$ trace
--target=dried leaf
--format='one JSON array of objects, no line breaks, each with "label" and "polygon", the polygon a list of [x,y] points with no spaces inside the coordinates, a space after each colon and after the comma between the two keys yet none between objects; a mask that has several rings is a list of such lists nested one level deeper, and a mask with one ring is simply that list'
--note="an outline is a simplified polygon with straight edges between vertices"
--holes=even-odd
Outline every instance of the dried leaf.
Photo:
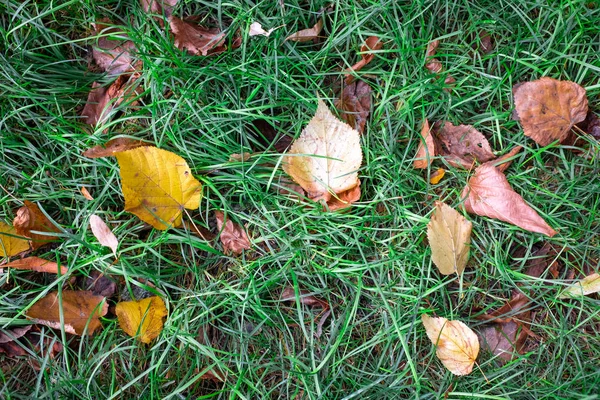
[{"label": "dried leaf", "polygon": [[350,85],[354,80],[354,75],[350,72],[357,72],[367,65],[374,59],[375,55],[373,52],[379,50],[383,47],[383,42],[380,41],[379,37],[375,36],[371,36],[366,39],[364,44],[362,45],[360,50],[362,54],[360,61],[356,63],[345,71],[349,72],[346,74],[345,81],[346,85]]},{"label": "dried leaf", "polygon": [[157,229],[164,230],[181,225],[183,208],[198,209],[202,193],[202,184],[193,177],[186,161],[175,153],[149,146],[121,152],[115,154],[119,163],[122,188],[125,199],[125,210],[134,214],[144,221]]},{"label": "dried leaf", "polygon": [[[251,122],[252,127],[249,129],[249,133],[265,148],[273,147],[277,152],[282,153],[288,149],[294,139],[284,132],[279,133],[271,123],[264,119],[257,119]],[[261,149],[255,149],[256,152],[263,150]]]},{"label": "dried leaf", "polygon": [[105,316],[108,310],[108,305],[103,296],[98,296],[89,291],[82,291],[62,290],[62,303],[59,300],[58,292],[54,292],[50,293],[35,303],[26,313],[27,317],[37,323],[45,325],[55,329],[61,329],[60,316],[60,305],[62,304],[64,323],[64,330],[69,333],[79,335],[87,334],[92,335],[95,330],[101,326],[100,317]]},{"label": "dried leaf", "polygon": [[437,48],[439,47],[440,42],[439,40],[435,40],[430,42],[429,42],[426,49],[426,57],[431,57],[435,56],[437,52]]},{"label": "dried leaf", "polygon": [[598,118],[597,114],[591,111],[589,111],[586,116],[585,120],[577,125],[582,131],[590,135],[596,139],[600,141],[600,118]]},{"label": "dried leaf", "polygon": [[523,198],[513,190],[505,176],[495,167],[489,164],[484,164],[475,170],[475,174],[470,179],[461,196],[465,198],[464,207],[470,213],[497,219],[507,222],[527,230],[544,234],[551,237],[557,233],[523,200]]},{"label": "dried leaf", "polygon": [[93,201],[94,199],[89,192],[87,188],[82,186],[80,190],[83,196],[88,200]]},{"label": "dried leaf", "polygon": [[360,133],[364,132],[365,126],[370,112],[371,104],[371,87],[365,82],[359,81],[347,86],[346,86],[342,92],[341,97],[335,101],[334,106],[341,112],[341,116],[343,120]]},{"label": "dried leaf", "polygon": [[350,207],[352,203],[357,202],[360,198],[361,193],[360,188],[360,180],[355,187],[335,195],[331,197],[327,204],[330,211],[334,211],[345,208]]},{"label": "dried leaf", "polygon": [[593,293],[600,292],[600,273],[594,273],[575,283],[574,285],[563,291],[559,298],[580,297]]},{"label": "dried leaf", "polygon": [[26,239],[21,238],[14,227],[7,224],[0,220],[0,257],[8,257],[13,256],[25,251],[29,250],[30,246],[30,241]]},{"label": "dried leaf", "polygon": [[487,54],[491,53],[494,49],[492,38],[488,32],[484,30],[480,30],[479,33],[479,49],[482,54]]},{"label": "dried leaf", "polygon": [[113,252],[116,258],[117,256],[116,254],[119,242],[116,237],[110,229],[102,219],[96,215],[92,215],[90,218],[90,226],[94,235],[102,245],[110,248]]},{"label": "dried leaf", "polygon": [[468,169],[472,168],[475,162],[483,163],[494,159],[495,157],[489,144],[485,136],[470,125],[462,125],[456,126],[447,121],[442,123],[436,123],[434,127],[436,135],[443,145],[442,153],[448,163],[458,168],[462,167]]},{"label": "dried leaf", "polygon": [[217,222],[217,227],[220,233],[220,239],[223,245],[224,250],[226,253],[231,252],[235,254],[241,254],[245,250],[251,249],[251,245],[246,233],[242,227],[234,223],[229,219],[225,220],[224,212],[219,211],[215,211],[215,214]]},{"label": "dried leaf", "polygon": [[167,17],[171,16],[172,12],[178,1],[179,0],[140,0],[140,3],[144,11],[148,13],[159,14],[165,15]]},{"label": "dried leaf", "polygon": [[435,40],[427,44],[426,55],[427,60],[425,68],[433,73],[440,73],[443,69],[441,62],[437,59],[433,57],[437,54],[437,49],[440,43],[439,40]]},{"label": "dried leaf", "polygon": [[148,145],[147,143],[137,139],[127,138],[115,138],[102,145],[95,146],[83,152],[83,156],[90,158],[98,158],[102,157],[113,156],[121,152],[134,149],[140,147]]},{"label": "dried leaf", "polygon": [[490,163],[491,164],[497,167],[500,172],[504,172],[512,163],[512,158],[522,150],[522,146],[516,146],[507,153]]},{"label": "dried leaf", "polygon": [[432,260],[443,275],[448,275],[454,273],[460,275],[465,268],[469,257],[469,247],[471,240],[472,223],[466,219],[455,210],[442,202],[435,201],[435,209],[427,226],[427,235],[432,252]]},{"label": "dried leaf", "polygon": [[423,122],[423,125],[421,129],[421,140],[419,144],[415,158],[413,162],[413,167],[417,169],[424,169],[428,168],[431,163],[432,159],[437,155],[435,139],[431,132],[430,126],[428,121],[426,118]]},{"label": "dried leaf", "polygon": [[217,28],[207,28],[172,16],[168,18],[170,26],[173,33],[175,46],[180,50],[184,50],[193,55],[199,55],[206,56],[210,54],[216,54],[226,50],[225,41],[225,34]]},{"label": "dried leaf", "polygon": [[568,81],[561,81],[545,77],[538,80],[517,85],[513,89],[516,114],[522,125],[525,135],[530,137],[541,146],[546,146],[557,140],[562,143],[569,135],[573,125],[585,120],[588,109],[588,102],[585,89],[576,83]]},{"label": "dried leaf", "polygon": [[327,203],[333,198],[332,194],[340,194],[354,188],[359,184],[358,169],[362,162],[362,151],[360,145],[360,133],[335,117],[320,99],[317,112],[303,131],[301,135],[293,144],[284,160],[283,167],[284,171],[300,184],[312,200],[318,201],[322,200]]},{"label": "dried leaf", "polygon": [[23,356],[27,355],[27,352],[22,345],[16,343],[17,340],[25,335],[29,332],[32,327],[31,325],[22,327],[16,328],[0,331],[0,353],[4,353],[8,357],[13,357]]},{"label": "dried leaf", "polygon": [[154,339],[159,336],[163,328],[163,318],[167,316],[167,310],[164,302],[159,296],[155,296],[137,301],[119,302],[115,308],[115,312],[118,318],[119,325],[129,336],[134,337],[144,343],[149,343]]},{"label": "dried leaf", "polygon": [[17,234],[27,237],[31,239],[32,248],[36,249],[48,243],[59,239],[57,236],[34,233],[31,231],[36,231],[50,233],[56,233],[60,231],[42,212],[36,204],[26,200],[23,207],[19,208],[13,221],[13,226],[15,227]]},{"label": "dried leaf", "polygon": [[257,22],[253,22],[250,26],[249,31],[249,35],[250,37],[262,35],[268,37],[275,29],[276,28],[272,28],[267,31],[263,29],[261,24]]},{"label": "dried leaf", "polygon": [[434,184],[438,184],[445,175],[445,170],[442,168],[438,168],[430,177],[430,183],[436,185]]},{"label": "dried leaf", "polygon": [[[306,290],[299,290],[299,300],[301,304],[312,307],[321,307],[323,310],[321,314],[321,318],[317,324],[316,337],[319,338],[322,333],[322,328],[325,322],[331,313],[330,305],[325,301],[318,298],[312,295]],[[296,296],[294,287],[288,286],[282,290],[280,298],[281,301],[296,301]]]},{"label": "dried leaf", "polygon": [[97,271],[92,271],[89,277],[86,278],[84,284],[87,290],[91,291],[95,295],[99,295],[108,298],[112,297],[115,294],[117,287],[115,282],[109,278]]},{"label": "dried leaf", "polygon": [[512,360],[515,355],[521,353],[527,337],[525,329],[520,329],[520,325],[516,322],[511,320],[511,321],[493,324],[480,329],[481,344],[482,348],[489,351],[500,358],[504,362],[508,362]]},{"label": "dried leaf", "polygon": [[457,320],[450,321],[443,317],[435,318],[423,314],[422,319],[427,335],[433,344],[437,346],[436,354],[446,368],[455,375],[467,375],[471,372],[479,352],[479,342],[476,334],[466,325],[462,322]]},{"label": "dried leaf", "polygon": [[27,325],[27,326],[16,328],[10,329],[6,331],[0,331],[0,344],[11,342],[23,336],[30,330],[32,326],[31,325]]},{"label": "dried leaf", "polygon": [[122,74],[110,85],[105,87],[94,81],[86,103],[82,111],[81,116],[85,118],[84,123],[91,125],[96,125],[106,123],[112,114],[114,109],[124,103],[131,106],[136,104],[135,98],[140,95],[142,91],[142,87],[138,86],[136,82],[140,75],[138,72],[131,74]]},{"label": "dried leaf", "polygon": [[323,20],[319,19],[317,23],[311,28],[301,30],[290,35],[284,40],[284,42],[289,40],[299,42],[305,42],[312,41],[318,38],[321,31],[323,27]]},{"label": "dried leaf", "polygon": [[103,19],[94,23],[95,35],[98,36],[97,42],[92,51],[94,60],[99,67],[110,75],[119,75],[127,72],[131,72],[139,68],[132,54],[136,51],[135,45],[133,43],[124,32],[121,27],[115,26],[108,20]]},{"label": "dried leaf", "polygon": [[[28,257],[13,261],[3,266],[22,270],[30,270],[38,272],[58,274],[59,265],[55,262],[54,262],[37,257]],[[60,266],[60,274],[62,275],[67,274],[68,270],[65,266]]]}]

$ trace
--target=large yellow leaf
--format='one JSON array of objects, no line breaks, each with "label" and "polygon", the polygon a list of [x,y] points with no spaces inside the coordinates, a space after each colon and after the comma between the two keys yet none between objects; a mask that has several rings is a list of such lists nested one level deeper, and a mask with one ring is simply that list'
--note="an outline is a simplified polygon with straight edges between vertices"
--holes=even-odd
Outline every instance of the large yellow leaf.
[{"label": "large yellow leaf", "polygon": [[567,289],[559,297],[562,298],[577,297],[594,293],[600,292],[600,273],[594,273],[584,278]]},{"label": "large yellow leaf", "polygon": [[181,225],[183,208],[194,209],[199,207],[202,186],[200,182],[193,177],[186,161],[176,154],[150,146],[146,146],[114,154],[119,162],[123,193],[125,198],[125,210],[134,214],[157,229],[164,230]]},{"label": "large yellow leaf", "polygon": [[131,337],[135,337],[144,343],[149,343],[159,335],[163,328],[163,318],[168,314],[164,302],[159,296],[155,296],[137,301],[121,302],[116,305],[115,311],[117,315],[120,327]]},{"label": "large yellow leaf", "polygon": [[8,257],[13,256],[29,249],[30,245],[28,240],[20,238],[15,228],[1,221],[0,222],[0,257]]},{"label": "large yellow leaf", "polygon": [[335,117],[324,103],[320,99],[317,111],[298,139],[293,144],[284,160],[283,168],[307,193],[310,198],[316,201],[322,200],[328,202],[333,199],[343,199],[342,193],[355,188],[359,185],[358,170],[362,162],[362,151],[360,145],[360,136],[359,132]]},{"label": "large yellow leaf", "polygon": [[422,319],[427,335],[433,344],[437,346],[436,350],[436,354],[446,368],[456,375],[466,375],[471,372],[479,352],[479,342],[477,336],[470,328],[460,321],[456,320],[450,321],[443,317],[436,318],[423,314]]}]

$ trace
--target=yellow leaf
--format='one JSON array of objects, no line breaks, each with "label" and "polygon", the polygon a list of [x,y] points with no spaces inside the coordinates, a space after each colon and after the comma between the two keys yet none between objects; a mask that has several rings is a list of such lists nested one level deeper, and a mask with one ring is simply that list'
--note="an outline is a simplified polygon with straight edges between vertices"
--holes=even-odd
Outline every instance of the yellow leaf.
[{"label": "yellow leaf", "polygon": [[427,335],[433,344],[437,346],[436,354],[446,368],[455,375],[466,375],[471,372],[479,352],[479,342],[476,334],[470,328],[460,321],[456,320],[450,321],[443,317],[436,318],[423,314],[422,319]]},{"label": "yellow leaf", "polygon": [[143,343],[149,343],[159,335],[163,328],[163,317],[167,316],[167,310],[164,302],[159,296],[155,296],[137,301],[121,302],[116,305],[115,311],[117,315],[120,327],[131,337],[135,337]]},{"label": "yellow leaf", "polygon": [[359,185],[358,170],[362,162],[362,151],[360,145],[360,136],[359,132],[335,117],[324,103],[320,99],[317,112],[303,131],[301,135],[293,144],[284,160],[283,169],[288,174],[305,190],[310,198],[316,201],[322,200],[328,202],[343,193]]},{"label": "yellow leaf", "polygon": [[114,154],[119,162],[123,193],[125,198],[125,210],[134,214],[157,229],[164,230],[181,225],[183,208],[194,209],[199,207],[202,186],[200,182],[193,177],[186,161],[176,154],[150,146],[146,146]]},{"label": "yellow leaf", "polygon": [[469,246],[471,239],[472,223],[464,218],[462,215],[452,208],[441,202],[435,201],[435,209],[427,226],[427,234],[430,246],[432,250],[432,257],[433,261],[443,275],[448,275],[454,273],[461,274],[465,267],[469,257]]},{"label": "yellow leaf", "polygon": [[600,273],[594,273],[583,279],[567,289],[559,297],[562,298],[577,297],[590,294],[595,293],[600,291]]},{"label": "yellow leaf", "polygon": [[440,168],[434,172],[430,177],[430,183],[433,184],[438,184],[444,176],[445,174],[445,170],[442,168]]},{"label": "yellow leaf", "polygon": [[30,245],[28,240],[20,238],[16,231],[14,227],[0,221],[0,257],[8,257],[13,256],[29,249]]}]

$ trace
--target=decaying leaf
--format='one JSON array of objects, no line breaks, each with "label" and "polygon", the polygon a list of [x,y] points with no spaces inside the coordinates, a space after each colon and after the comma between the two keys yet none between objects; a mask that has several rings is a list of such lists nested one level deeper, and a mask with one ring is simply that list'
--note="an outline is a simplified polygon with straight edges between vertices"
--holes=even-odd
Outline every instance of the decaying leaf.
[{"label": "decaying leaf", "polygon": [[517,322],[512,320],[505,322],[492,324],[480,329],[481,344],[482,348],[489,351],[493,354],[499,357],[502,362],[506,362],[511,361],[515,354],[519,354],[523,348],[527,335]]},{"label": "decaying leaf", "polygon": [[98,296],[89,291],[82,291],[62,290],[62,303],[59,299],[58,292],[54,292],[50,293],[38,301],[26,311],[26,316],[34,322],[48,326],[55,329],[61,329],[60,316],[60,307],[62,306],[64,321],[64,330],[69,333],[79,335],[87,334],[92,335],[95,330],[101,326],[100,317],[105,316],[108,310],[108,305],[103,296]]},{"label": "decaying leaf", "polygon": [[[50,360],[54,359],[56,355],[62,351],[63,347],[61,343],[52,339],[51,335],[42,334],[36,326],[32,325],[0,331],[0,353],[4,353],[8,357],[29,356],[36,353],[40,357]],[[39,371],[41,367],[36,360],[32,358],[29,362],[35,370]]]},{"label": "decaying leaf", "polygon": [[119,242],[115,235],[114,235],[110,229],[102,219],[96,215],[92,215],[90,218],[90,226],[94,235],[102,245],[108,247],[112,250],[116,258],[117,256],[116,254]]},{"label": "decaying leaf", "polygon": [[374,51],[380,50],[383,46],[383,42],[380,41],[379,37],[375,36],[371,36],[366,39],[364,44],[362,45],[360,50],[362,54],[361,60],[348,69],[347,68],[348,73],[346,75],[345,81],[346,85],[350,85],[354,80],[354,75],[350,72],[357,72],[367,65],[374,59],[375,55]]},{"label": "decaying leaf", "polygon": [[318,39],[320,33],[323,27],[323,21],[321,17],[312,28],[301,30],[290,35],[283,42],[290,40],[290,41],[303,42],[313,41]]},{"label": "decaying leaf", "polygon": [[7,224],[0,220],[0,257],[8,257],[13,256],[25,251],[29,250],[30,246],[30,241],[21,237],[17,232],[17,231],[14,227]]},{"label": "decaying leaf", "polygon": [[94,200],[93,196],[90,193],[86,187],[82,186],[80,190],[82,195],[83,195],[85,199],[92,201]]},{"label": "decaying leaf", "polygon": [[522,146],[516,146],[505,154],[499,157],[492,162],[489,163],[496,167],[500,172],[504,172],[512,163],[512,158],[516,155],[522,150]]},{"label": "decaying leaf", "polygon": [[13,221],[13,226],[15,227],[17,234],[27,237],[31,239],[32,248],[36,249],[48,243],[59,239],[57,236],[34,233],[33,231],[52,233],[61,232],[41,211],[37,204],[31,202],[26,200],[23,207],[19,208]]},{"label": "decaying leaf", "polygon": [[116,138],[109,141],[103,145],[98,145],[84,151],[83,154],[85,157],[92,158],[98,158],[110,156],[113,156],[117,153],[129,150],[148,145],[148,143],[142,141],[137,139],[127,138]]},{"label": "decaying leaf", "polygon": [[108,86],[102,86],[98,83],[94,82],[83,110],[81,114],[86,124],[95,125],[101,124],[107,121],[115,109],[124,103],[131,106],[136,104],[136,97],[140,95],[142,91],[142,87],[137,84],[136,82],[140,75],[139,73],[133,73],[131,74],[123,74],[119,76]]},{"label": "decaying leaf", "polygon": [[176,154],[150,146],[145,146],[115,154],[119,163],[122,188],[125,199],[125,210],[134,214],[144,221],[157,229],[164,230],[181,225],[183,208],[198,209],[202,193],[202,184],[193,177],[186,161]]},{"label": "decaying leaf", "polygon": [[345,87],[339,99],[336,100],[334,104],[337,109],[341,112],[340,115],[346,123],[362,134],[364,131],[367,120],[370,112],[371,104],[371,87],[365,82],[359,81]]},{"label": "decaying leaf", "polygon": [[333,195],[327,203],[327,207],[328,207],[330,211],[334,211],[345,208],[349,207],[360,199],[361,192],[360,189],[360,181],[358,181],[358,184],[352,188],[343,192]]},{"label": "decaying leaf", "polygon": [[441,152],[450,165],[457,167],[462,167],[468,169],[472,168],[475,162],[483,163],[494,159],[495,156],[485,136],[470,125],[460,125],[456,126],[447,121],[442,123],[436,123],[434,127],[435,133],[437,137],[443,145]]},{"label": "decaying leaf", "polygon": [[479,49],[482,54],[487,54],[491,53],[494,49],[492,38],[490,34],[486,31],[484,30],[480,30],[478,35],[479,37]]},{"label": "decaying leaf", "polygon": [[513,89],[516,116],[520,120],[525,135],[530,137],[541,146],[546,146],[557,140],[562,143],[569,135],[573,125],[585,120],[588,109],[588,102],[585,89],[576,83],[568,81],[562,81],[546,77],[541,79],[516,85]]},{"label": "decaying leaf", "polygon": [[439,183],[441,180],[445,175],[445,170],[442,168],[440,168],[431,174],[430,179],[430,183],[434,185]]},{"label": "decaying leaf", "polygon": [[446,368],[455,375],[468,375],[472,370],[479,352],[479,342],[476,334],[466,325],[462,322],[457,320],[450,321],[445,318],[440,317],[436,318],[423,314],[422,319],[427,335],[433,344],[436,345],[436,354]]},{"label": "decaying leaf", "polygon": [[433,57],[437,54],[437,49],[440,43],[439,40],[435,40],[428,43],[426,51],[426,69],[433,73],[437,73],[441,72],[443,68],[441,62],[437,59]]},{"label": "decaying leaf", "polygon": [[251,126],[249,130],[250,135],[256,139],[263,148],[258,147],[260,148],[254,147],[254,151],[258,152],[263,150],[265,148],[269,148],[272,146],[277,152],[282,153],[286,151],[292,143],[293,138],[284,131],[282,132],[277,130],[272,123],[265,119],[256,119],[251,122]]},{"label": "decaying leaf", "polygon": [[171,16],[172,12],[178,1],[179,0],[140,0],[140,3],[144,11],[148,13],[158,14],[162,14],[167,17]]},{"label": "decaying leaf", "polygon": [[6,356],[11,357],[25,356],[27,352],[23,346],[17,343],[16,344],[17,340],[25,335],[29,332],[32,327],[31,324],[27,326],[20,327],[4,330],[0,330],[0,353],[6,354]]},{"label": "decaying leaf", "polygon": [[[216,28],[207,28],[196,24],[190,21],[183,20],[171,15],[168,20],[173,33],[175,46],[181,50],[185,50],[192,55],[200,55],[205,56],[213,54],[217,54],[227,50],[225,42],[225,33]],[[232,43],[232,47],[235,47]]]},{"label": "decaying leaf", "polygon": [[600,292],[600,273],[594,273],[584,278],[567,289],[563,291],[559,298],[580,297],[590,294]]},{"label": "decaying leaf", "polygon": [[116,283],[111,279],[97,271],[92,271],[89,277],[85,277],[84,287],[95,295],[99,295],[108,298],[112,297],[115,293],[117,288]]},{"label": "decaying leaf", "polygon": [[261,24],[257,22],[253,22],[250,26],[249,31],[249,33],[248,33],[250,37],[255,36],[264,36],[268,37],[276,28],[272,28],[267,31],[264,30]]},{"label": "decaying leaf", "polygon": [[362,162],[362,151],[360,145],[360,133],[335,117],[324,103],[320,99],[318,108],[315,115],[304,129],[300,137],[295,141],[284,159],[283,167],[284,171],[300,184],[312,200],[329,203],[335,196],[354,188],[359,184],[358,169]]},{"label": "decaying leaf", "polygon": [[435,209],[427,226],[427,235],[432,252],[432,258],[434,263],[443,275],[447,275],[455,273],[459,276],[463,271],[467,263],[469,256],[469,247],[471,240],[472,223],[464,218],[460,213],[442,202],[435,201]]},{"label": "decaying leaf", "polygon": [[[322,328],[325,322],[331,313],[330,305],[327,302],[312,295],[308,291],[304,290],[299,290],[299,294],[298,299],[300,303],[310,307],[321,307],[323,310],[321,314],[321,318],[317,324],[317,328],[316,333],[317,338],[321,336],[322,332]],[[280,298],[281,301],[296,301],[296,295],[294,287],[288,286],[282,290]]]},{"label": "decaying leaf", "polygon": [[[59,269],[59,265],[55,262],[54,262],[37,257],[29,257],[17,260],[16,260],[2,266],[12,268],[23,270],[30,270],[38,272],[51,273],[57,274]],[[65,266],[60,266],[60,274],[62,275],[67,274],[68,270]]]},{"label": "decaying leaf", "polygon": [[95,46],[93,46],[92,53],[94,60],[99,67],[110,75],[119,75],[126,72],[131,72],[139,68],[139,66],[133,56],[136,50],[135,46],[123,30],[122,27],[115,26],[109,20],[103,19],[94,23],[95,34],[98,38]]},{"label": "decaying leaf", "polygon": [[579,129],[595,138],[596,140],[600,141],[600,119],[595,112],[589,111],[586,116],[586,119],[578,124],[576,125]]},{"label": "decaying leaf", "polygon": [[464,207],[470,213],[497,219],[510,223],[526,230],[544,234],[551,237],[557,233],[523,200],[523,198],[513,190],[505,176],[495,167],[489,164],[483,164],[475,170],[475,174],[470,179],[461,196],[465,198]]},{"label": "decaying leaf", "polygon": [[422,126],[421,131],[421,140],[419,144],[415,158],[413,162],[413,167],[417,169],[426,169],[430,165],[432,160],[437,154],[435,139],[432,134],[429,123],[427,119],[425,119]]},{"label": "decaying leaf", "polygon": [[136,301],[120,302],[116,305],[115,310],[120,326],[126,334],[139,340],[144,343],[149,343],[154,339],[159,336],[163,328],[163,318],[167,316],[167,310],[164,302],[159,296],[155,296]]},{"label": "decaying leaf", "polygon": [[227,253],[231,252],[235,254],[241,254],[245,250],[251,249],[251,245],[247,235],[243,228],[229,219],[225,220],[225,216],[223,212],[219,211],[215,211],[215,214],[217,223],[217,227],[220,233],[220,239],[223,245],[224,251]]}]

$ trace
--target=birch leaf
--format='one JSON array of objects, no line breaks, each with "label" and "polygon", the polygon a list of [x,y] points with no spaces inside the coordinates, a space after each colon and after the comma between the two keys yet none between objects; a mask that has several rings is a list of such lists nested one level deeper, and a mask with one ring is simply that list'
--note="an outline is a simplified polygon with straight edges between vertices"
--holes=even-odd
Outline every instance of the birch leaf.
[{"label": "birch leaf", "polygon": [[575,283],[575,284],[564,291],[560,296],[560,298],[578,297],[598,292],[600,291],[600,273],[594,273]]},{"label": "birch leaf", "polygon": [[0,221],[0,257],[8,257],[16,255],[24,251],[29,250],[30,246],[29,240],[21,238],[14,227]]},{"label": "birch leaf", "polygon": [[108,247],[112,250],[116,258],[117,256],[116,254],[118,245],[118,240],[115,236],[110,229],[102,219],[96,215],[92,215],[90,218],[90,226],[94,235],[102,245]]},{"label": "birch leaf", "polygon": [[163,319],[167,314],[165,303],[160,297],[155,296],[137,301],[121,302],[116,305],[115,310],[120,326],[129,336],[134,337],[144,343],[149,343],[159,335],[163,328]]}]

